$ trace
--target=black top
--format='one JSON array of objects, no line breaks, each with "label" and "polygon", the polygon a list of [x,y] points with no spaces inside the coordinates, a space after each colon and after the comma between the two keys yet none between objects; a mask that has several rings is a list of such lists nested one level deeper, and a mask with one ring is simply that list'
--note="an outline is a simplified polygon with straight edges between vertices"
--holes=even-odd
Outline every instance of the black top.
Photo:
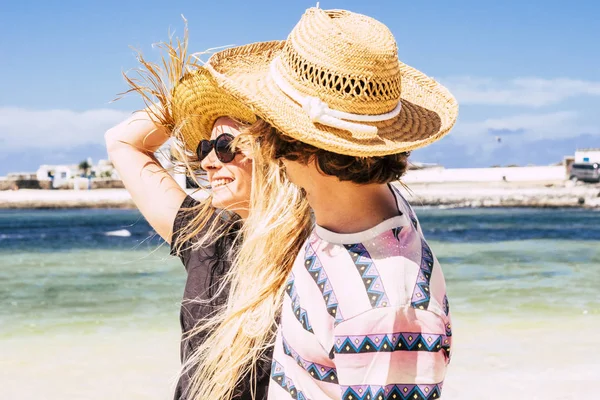
[{"label": "black top", "polygon": [[[181,342],[181,359],[184,363],[191,354],[193,350],[205,340],[205,334],[198,334],[189,339],[185,339],[185,334],[193,328],[199,320],[210,317],[227,299],[227,291],[223,291],[209,303],[197,303],[194,299],[211,299],[217,291],[221,279],[230,267],[230,262],[226,257],[236,235],[235,221],[226,221],[217,216],[221,222],[222,232],[218,240],[211,244],[198,249],[190,248],[193,241],[184,243],[179,254],[174,251],[178,233],[193,217],[193,213],[188,211],[199,203],[189,195],[181,205],[174,222],[171,251],[172,255],[179,255],[187,272],[187,277],[180,314],[180,319],[183,336]],[[256,386],[256,400],[266,399],[270,372],[270,362],[265,361],[257,368],[258,378]],[[249,377],[245,377],[236,389],[237,394],[233,399],[240,400],[252,400],[249,382]],[[186,391],[189,384],[189,375],[181,375],[177,385],[174,400],[187,400]],[[200,232],[197,237],[201,236],[205,232]]]}]

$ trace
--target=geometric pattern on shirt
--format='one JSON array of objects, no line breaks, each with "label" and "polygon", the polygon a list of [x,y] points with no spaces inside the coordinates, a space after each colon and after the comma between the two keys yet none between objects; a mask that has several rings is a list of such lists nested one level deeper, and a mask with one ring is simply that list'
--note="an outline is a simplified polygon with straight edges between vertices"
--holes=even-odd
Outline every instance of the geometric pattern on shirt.
[{"label": "geometric pattern on shirt", "polygon": [[295,286],[294,281],[295,278],[293,273],[290,273],[290,277],[286,285],[286,291],[289,296],[291,300],[291,305],[293,313],[304,329],[310,333],[314,333],[311,325],[308,319],[307,311],[300,306],[300,299]]},{"label": "geometric pattern on shirt", "polygon": [[288,392],[293,399],[302,400],[308,400],[306,396],[300,391],[296,390],[296,388],[293,381],[286,376],[282,365],[273,360],[271,369],[272,367],[271,379],[277,383],[281,387]]},{"label": "geometric pattern on shirt", "polygon": [[422,251],[420,268],[417,277],[411,300],[411,307],[423,310],[428,308],[430,301],[430,282],[432,271],[434,264],[433,255],[430,248],[424,239],[421,238]]},{"label": "geometric pattern on shirt", "polygon": [[399,189],[392,185],[393,190],[397,193],[400,198],[405,205],[409,212],[409,218],[411,221],[415,229],[418,229],[418,222],[415,214],[412,208],[408,202],[401,193]]},{"label": "geometric pattern on shirt", "polygon": [[446,334],[446,336],[451,337],[452,335],[451,323],[449,322],[447,322],[445,326]]},{"label": "geometric pattern on shirt", "polygon": [[327,311],[335,320],[337,324],[342,321],[343,317],[338,305],[338,301],[332,288],[332,286],[325,271],[310,242],[309,242],[305,249],[305,267],[317,285],[321,292],[326,305]]},{"label": "geometric pattern on shirt", "polygon": [[356,336],[335,336],[333,352],[339,354],[353,354],[380,352],[411,351],[437,352],[442,350],[445,345],[450,345],[450,340],[443,334],[396,332],[398,333],[364,335]]},{"label": "geometric pattern on shirt", "polygon": [[445,351],[449,361],[451,354],[451,346],[452,336],[451,323],[447,322],[445,326],[446,334],[446,338],[443,343],[442,347],[444,351]]},{"label": "geometric pattern on shirt", "polygon": [[436,384],[392,384],[384,386],[374,385],[341,386],[343,400],[432,400],[440,398],[442,389],[442,383]]},{"label": "geometric pattern on shirt", "polygon": [[446,316],[450,315],[449,314],[450,308],[447,296],[445,293],[443,301],[443,310]]},{"label": "geometric pattern on shirt", "polygon": [[444,340],[445,344],[442,347],[442,348],[445,353],[448,360],[447,359],[447,363],[449,363],[451,356],[451,337],[446,337],[445,342]]},{"label": "geometric pattern on shirt", "polygon": [[396,228],[392,228],[392,232],[394,237],[397,241],[401,241],[400,240],[399,236],[402,229],[402,227],[394,227]]},{"label": "geometric pattern on shirt", "polygon": [[357,244],[344,245],[352,259],[360,275],[362,280],[372,307],[385,307],[390,303],[387,296],[378,271],[368,252],[361,242]]},{"label": "geometric pattern on shirt", "polygon": [[[429,283],[433,266],[433,256],[429,247],[421,235],[422,250],[421,264],[411,301],[411,307],[419,309],[427,309],[430,301]],[[393,190],[397,193],[400,198],[405,205],[408,211],[409,217],[418,235],[420,235],[418,231],[418,222],[414,211],[408,202],[396,187],[392,186]]]},{"label": "geometric pattern on shirt", "polygon": [[414,228],[418,230],[418,221],[416,216],[412,208],[406,199],[405,200],[403,196],[402,198],[406,205],[409,210],[409,217],[414,227]]},{"label": "geometric pattern on shirt", "polygon": [[319,381],[338,384],[337,372],[335,368],[326,366],[308,361],[304,359],[290,346],[283,336],[282,341],[284,353],[294,359],[298,365],[306,370],[310,375],[310,376]]},{"label": "geometric pattern on shirt", "polygon": [[414,213],[410,212],[409,214],[409,218],[410,218],[413,225],[415,229],[418,229],[418,222]]},{"label": "geometric pattern on shirt", "polygon": [[[452,334],[451,324],[448,320],[445,325],[445,329],[446,335],[449,340],[446,340],[443,346],[443,347],[447,354],[448,358],[450,358],[451,348],[450,350],[450,345]],[[446,315],[447,317],[449,313],[449,305],[448,300],[446,295],[444,295],[444,311]]]}]

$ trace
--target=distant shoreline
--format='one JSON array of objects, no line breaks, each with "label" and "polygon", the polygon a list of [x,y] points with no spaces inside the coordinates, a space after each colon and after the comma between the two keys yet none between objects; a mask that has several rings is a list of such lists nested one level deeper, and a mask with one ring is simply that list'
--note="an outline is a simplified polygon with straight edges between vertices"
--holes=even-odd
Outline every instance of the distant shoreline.
[{"label": "distant shoreline", "polygon": [[559,182],[519,182],[429,183],[410,183],[409,188],[413,195],[407,194],[407,198],[413,206],[463,207],[472,208],[478,207],[489,208],[493,207],[510,208],[593,208],[600,209],[600,184],[575,184],[571,182],[557,181]]},{"label": "distant shoreline", "polygon": [[[563,182],[546,183],[508,182],[467,182],[463,183],[409,183],[410,193],[402,189],[413,206],[463,207],[519,207],[542,208],[600,208],[600,185],[573,185]],[[48,209],[81,208],[113,208],[132,209],[136,208],[128,192],[123,189],[69,190],[47,190],[24,189],[13,191],[0,191],[0,209]]]},{"label": "distant shoreline", "polygon": [[136,208],[128,192],[123,189],[70,190],[21,189],[13,191],[0,191],[0,209],[42,209],[87,208]]}]

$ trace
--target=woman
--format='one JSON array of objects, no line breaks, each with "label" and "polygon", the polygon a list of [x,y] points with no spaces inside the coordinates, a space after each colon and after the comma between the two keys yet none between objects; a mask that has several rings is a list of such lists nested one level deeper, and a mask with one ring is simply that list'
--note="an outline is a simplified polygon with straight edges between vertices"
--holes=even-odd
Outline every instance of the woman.
[{"label": "woman", "polygon": [[[240,136],[240,130],[254,122],[254,115],[232,97],[219,93],[224,102],[218,105],[211,101],[212,95],[220,90],[204,69],[192,63],[186,53],[187,37],[176,48],[170,43],[164,45],[170,54],[167,61],[169,75],[165,78],[155,79],[161,73],[140,56],[139,60],[146,69],[140,71],[146,86],[126,76],[132,90],[155,103],[107,131],[105,137],[109,156],[136,205],[149,223],[162,238],[171,245],[171,253],[180,257],[187,271],[187,277],[180,317],[183,334],[181,345],[181,355],[184,367],[176,389],[175,400],[191,398],[189,390],[195,363],[190,361],[217,322],[210,319],[227,300],[230,262],[240,242],[239,228],[249,213],[248,205],[252,195],[252,177],[257,171],[263,176],[271,176],[273,184],[294,210],[303,202],[297,189],[283,181],[277,168],[255,165],[252,160],[253,144]],[[190,176],[199,168],[203,170],[212,189],[206,201],[198,201],[188,195],[154,157],[154,153],[171,137],[177,145],[175,155],[186,166]],[[256,365],[243,371],[236,370],[241,379],[228,390],[237,399],[265,399],[269,376],[270,361],[257,360]],[[176,94],[193,82],[196,86],[193,95],[182,98]],[[183,72],[194,69],[194,74]],[[296,228],[292,225],[281,230]],[[260,351],[261,357],[268,349]]]},{"label": "woman", "polygon": [[[106,135],[106,142],[109,156],[138,208],[157,233],[167,242],[171,244],[172,254],[179,255],[187,271],[187,276],[180,316],[183,334],[181,349],[182,361],[186,361],[193,350],[203,338],[203,334],[187,337],[197,323],[211,315],[226,299],[226,292],[219,290],[218,284],[229,268],[229,254],[238,232],[233,222],[247,216],[251,182],[252,160],[242,152],[234,153],[227,149],[223,150],[221,142],[231,144],[232,139],[239,135],[238,123],[226,117],[216,120],[211,137],[219,151],[220,158],[212,147],[200,163],[212,188],[211,207],[225,209],[233,213],[233,217],[227,220],[188,195],[157,162],[152,155],[169,137],[166,131],[155,124],[144,112],[134,115],[108,131]],[[175,399],[184,399],[188,382],[187,371],[178,381]],[[264,372],[257,384],[258,393],[263,393],[267,386],[268,372]],[[247,393],[241,393],[240,398],[249,398]],[[213,237],[203,238],[210,230]],[[199,241],[205,241],[205,246],[198,247]],[[206,141],[205,147],[211,146],[211,142]]]},{"label": "woman", "polygon": [[[449,358],[451,338],[450,314],[442,270],[425,239],[414,211],[392,184],[407,170],[407,153],[436,141],[448,133],[456,121],[458,106],[453,96],[437,82],[399,60],[397,44],[387,26],[369,17],[343,10],[322,10],[317,7],[307,10],[285,41],[258,43],[225,50],[213,55],[207,65],[220,87],[245,102],[262,121],[246,130],[260,141],[261,152],[255,153],[255,162],[262,164],[272,161],[284,166],[290,179],[305,190],[317,223],[307,239],[304,229],[285,237],[269,237],[272,226],[260,217],[278,211],[271,208],[277,197],[252,198],[251,215],[242,228],[245,240],[232,266],[233,279],[227,308],[215,319],[223,321],[203,344],[195,381],[201,382],[198,399],[230,398],[224,388],[232,385],[238,377],[221,371],[230,361],[252,363],[255,352],[272,341],[270,330],[276,305],[282,305],[274,354],[269,399],[439,399]],[[245,287],[241,277],[254,276],[254,286]],[[268,334],[250,336],[246,325]],[[292,254],[294,259],[274,259],[280,253]],[[258,279],[258,271],[272,280]],[[253,187],[262,193],[264,182]],[[228,347],[230,338],[238,339],[235,345]]]}]

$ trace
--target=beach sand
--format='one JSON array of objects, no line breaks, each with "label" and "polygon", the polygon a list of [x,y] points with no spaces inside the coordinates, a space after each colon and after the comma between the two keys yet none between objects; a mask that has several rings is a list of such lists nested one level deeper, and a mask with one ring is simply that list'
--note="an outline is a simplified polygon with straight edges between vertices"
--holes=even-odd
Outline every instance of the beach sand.
[{"label": "beach sand", "polygon": [[[551,183],[519,182],[493,182],[457,183],[410,183],[406,198],[414,205],[464,207],[581,207],[600,208],[600,184],[575,184],[560,182]],[[125,189],[114,189],[80,190],[38,190],[25,189],[16,191],[0,191],[0,208],[133,208],[136,207]]]},{"label": "beach sand", "polygon": [[48,190],[22,189],[14,191],[0,191],[0,208],[17,208],[21,209],[30,208],[107,208],[111,207],[118,208],[134,208],[135,206],[128,192],[124,189],[70,190]]},{"label": "beach sand", "polygon": [[92,400],[133,400],[172,399],[179,365],[179,333],[176,320],[173,325],[164,331],[142,330],[116,330],[107,332],[36,335],[26,335],[0,340],[0,399],[13,400],[57,400],[61,399]]},{"label": "beach sand", "polygon": [[470,183],[466,182],[440,183],[408,183],[407,198],[413,205],[464,207],[577,207],[600,208],[600,184],[585,184],[559,181],[554,183],[526,182],[478,182]]},{"label": "beach sand", "polygon": [[596,315],[579,315],[577,316],[535,320],[516,317],[509,321],[504,318],[495,322],[493,316],[486,320],[469,317],[454,318],[454,353],[447,375],[442,398],[447,399],[474,400],[478,399],[559,400],[587,398],[597,398],[596,392],[600,389],[600,363],[597,347],[597,333],[600,326],[600,317]]},{"label": "beach sand", "polygon": [[[597,349],[597,338],[600,327],[600,317],[596,315],[582,315],[534,320],[516,316],[509,321],[505,318],[495,320],[493,316],[485,319],[462,315],[454,317],[454,333],[453,356],[443,389],[443,399],[475,400],[516,399],[561,399],[596,398],[595,392],[600,389],[600,362]],[[44,399],[48,400],[71,399],[85,400],[116,399],[162,400],[171,398],[178,368],[178,348],[179,332],[174,325],[162,331],[143,330],[111,331],[78,334],[38,336],[23,336],[0,340],[0,399]]]}]

